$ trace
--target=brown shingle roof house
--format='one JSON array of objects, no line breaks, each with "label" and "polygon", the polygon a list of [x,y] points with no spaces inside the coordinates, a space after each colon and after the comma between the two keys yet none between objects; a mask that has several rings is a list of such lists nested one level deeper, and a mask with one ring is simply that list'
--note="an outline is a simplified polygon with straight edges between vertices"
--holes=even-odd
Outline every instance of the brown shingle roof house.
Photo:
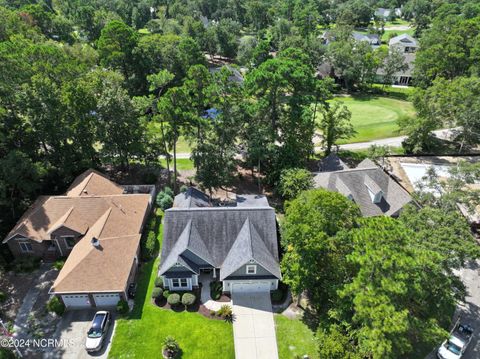
[{"label": "brown shingle roof house", "polygon": [[121,298],[126,299],[126,291],[129,284],[133,281],[137,266],[141,233],[152,203],[155,190],[154,186],[121,186],[113,182],[99,172],[90,169],[77,177],[64,195],[58,196],[41,196],[22,217],[4,240],[16,257],[35,256],[50,261],[60,257],[68,257],[50,292],[61,297],[68,308],[115,306]]}]

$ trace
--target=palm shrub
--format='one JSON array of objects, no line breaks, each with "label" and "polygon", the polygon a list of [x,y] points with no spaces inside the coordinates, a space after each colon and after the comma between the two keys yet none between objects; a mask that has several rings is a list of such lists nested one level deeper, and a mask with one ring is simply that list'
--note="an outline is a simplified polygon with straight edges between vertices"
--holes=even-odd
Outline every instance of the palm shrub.
[{"label": "palm shrub", "polygon": [[221,316],[222,317],[228,322],[232,322],[233,318],[233,312],[231,306],[224,304],[226,305],[222,305],[220,309],[217,311],[217,315]]},{"label": "palm shrub", "polygon": [[195,302],[196,298],[194,294],[190,293],[184,293],[182,296],[181,301],[183,305],[187,308],[189,306],[193,305]]},{"label": "palm shrub", "polygon": [[171,336],[168,336],[164,339],[163,344],[163,356],[166,358],[174,358],[178,354],[180,350],[179,345],[175,338]]}]

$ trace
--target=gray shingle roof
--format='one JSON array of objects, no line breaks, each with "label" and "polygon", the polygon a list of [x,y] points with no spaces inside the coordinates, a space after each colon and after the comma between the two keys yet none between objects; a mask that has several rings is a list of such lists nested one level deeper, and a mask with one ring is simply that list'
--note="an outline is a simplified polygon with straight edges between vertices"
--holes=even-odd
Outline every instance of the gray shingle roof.
[{"label": "gray shingle roof", "polygon": [[271,254],[256,230],[254,225],[250,222],[249,218],[247,218],[231,248],[222,264],[220,276],[220,280],[223,280],[238,269],[248,261],[253,259],[259,264],[280,279],[280,272],[277,261]]},{"label": "gray shingle roof", "polygon": [[319,171],[322,172],[328,172],[349,169],[349,168],[336,154],[332,153],[330,153],[330,154],[319,161]]},{"label": "gray shingle roof", "polygon": [[[338,171],[316,173],[314,177],[315,187],[322,188],[341,193],[347,197],[350,193],[352,199],[360,208],[362,215],[366,217],[382,215],[396,215],[400,209],[412,200],[409,193],[380,168],[376,166],[370,160],[362,162],[357,168]],[[374,193],[380,191],[382,192],[382,197],[380,203],[373,203],[372,198],[369,192],[369,188]]]},{"label": "gray shingle roof", "polygon": [[185,208],[173,207],[165,212],[164,223],[164,233],[159,274],[163,274],[177,262],[179,258],[183,258],[182,253],[187,249],[220,270],[220,275],[222,279],[252,258],[274,275],[280,278],[276,221],[273,208],[261,205],[266,199],[256,198],[260,202],[257,206],[217,207],[195,207]]},{"label": "gray shingle roof", "polygon": [[182,208],[205,207],[211,207],[211,204],[208,195],[198,190],[193,187],[189,187],[186,192],[178,194],[174,199],[173,207]]}]

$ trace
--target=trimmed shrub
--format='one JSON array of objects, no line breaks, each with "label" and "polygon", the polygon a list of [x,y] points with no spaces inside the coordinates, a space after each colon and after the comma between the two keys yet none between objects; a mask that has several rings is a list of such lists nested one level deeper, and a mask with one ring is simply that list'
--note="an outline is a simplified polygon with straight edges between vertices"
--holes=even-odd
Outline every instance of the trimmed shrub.
[{"label": "trimmed shrub", "polygon": [[210,316],[213,316],[211,317],[215,316],[216,312],[214,310],[210,310]]},{"label": "trimmed shrub", "polygon": [[173,203],[173,199],[171,196],[167,195],[165,195],[159,202],[158,204],[161,209],[164,210],[168,209],[168,208],[172,207]]},{"label": "trimmed shrub", "polygon": [[184,193],[188,190],[188,186],[184,185],[183,184],[180,188],[180,193]]},{"label": "trimmed shrub", "polygon": [[173,190],[170,187],[166,186],[165,188],[164,186],[163,192],[167,195],[171,197],[175,196],[174,195],[174,194]]},{"label": "trimmed shrub", "polygon": [[155,251],[156,239],[156,235],[154,231],[149,231],[143,249],[143,258],[147,260],[152,259],[153,256]]},{"label": "trimmed shrub", "polygon": [[171,293],[167,298],[167,303],[172,306],[175,306],[179,304],[180,302],[180,295],[176,293]]},{"label": "trimmed shrub", "polygon": [[7,298],[7,294],[2,291],[0,291],[0,303],[1,303],[5,302]]},{"label": "trimmed shrub", "polygon": [[193,305],[195,303],[196,299],[195,295],[191,293],[184,293],[182,296],[181,300],[182,304],[186,307]]},{"label": "trimmed shrub", "polygon": [[56,314],[59,316],[63,315],[63,314],[65,311],[65,306],[60,300],[58,297],[55,296],[47,302],[47,310]]},{"label": "trimmed shrub", "polygon": [[163,288],[163,278],[160,276],[158,276],[155,280],[155,287],[159,287]]},{"label": "trimmed shrub", "polygon": [[161,298],[162,297],[164,293],[163,289],[159,287],[154,287],[152,291],[152,298],[157,299]]},{"label": "trimmed shrub", "polygon": [[120,299],[117,304],[116,309],[119,314],[127,314],[129,310],[128,302],[126,300]]},{"label": "trimmed shrub", "polygon": [[163,291],[163,296],[166,300],[171,293],[169,292],[171,291],[166,290]]}]

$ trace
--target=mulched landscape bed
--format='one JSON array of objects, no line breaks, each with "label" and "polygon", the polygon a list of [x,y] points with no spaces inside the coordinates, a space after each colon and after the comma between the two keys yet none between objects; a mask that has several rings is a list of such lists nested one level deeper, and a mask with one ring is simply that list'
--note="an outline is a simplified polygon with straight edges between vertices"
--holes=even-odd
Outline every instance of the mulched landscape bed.
[{"label": "mulched landscape bed", "polygon": [[[166,298],[162,297],[158,299],[151,299],[152,303],[158,307],[162,309],[169,310],[176,312],[181,312],[185,311],[192,312],[196,312],[210,319],[219,320],[224,320],[224,318],[216,315],[211,315],[211,311],[206,307],[200,303],[200,290],[194,292],[197,299],[194,305],[185,308],[184,304],[175,305],[177,306],[172,306],[167,302]],[[231,300],[230,296],[226,295],[227,294],[222,294],[222,295],[217,302],[229,303]]]}]

